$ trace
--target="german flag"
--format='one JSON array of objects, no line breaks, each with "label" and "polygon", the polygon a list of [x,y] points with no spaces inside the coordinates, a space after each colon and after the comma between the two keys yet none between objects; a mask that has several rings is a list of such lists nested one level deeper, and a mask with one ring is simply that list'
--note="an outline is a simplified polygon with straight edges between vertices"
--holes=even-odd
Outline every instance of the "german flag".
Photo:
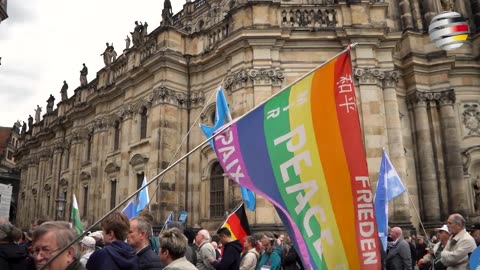
[{"label": "german flag", "polygon": [[227,218],[225,222],[221,227],[225,227],[229,229],[232,235],[232,240],[239,240],[243,246],[244,238],[250,234],[250,230],[249,225],[244,206],[243,201]]}]

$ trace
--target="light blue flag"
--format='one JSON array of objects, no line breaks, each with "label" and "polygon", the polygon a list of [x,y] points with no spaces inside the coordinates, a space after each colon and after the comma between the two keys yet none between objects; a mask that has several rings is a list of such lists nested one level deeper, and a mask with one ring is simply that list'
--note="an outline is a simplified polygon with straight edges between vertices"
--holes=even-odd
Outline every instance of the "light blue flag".
[{"label": "light blue flag", "polygon": [[[217,130],[227,122],[232,120],[228,105],[221,86],[217,89],[216,102],[216,107],[215,122],[212,127],[201,124],[200,123],[200,127],[207,138],[210,138],[214,133]],[[241,193],[247,207],[251,211],[255,211],[256,205],[255,194],[250,190],[240,185],[241,189]],[[213,150],[214,149],[213,140],[208,141]]]},{"label": "light blue flag", "polygon": [[[221,86],[217,90],[216,100],[216,104],[215,121],[213,126],[207,126],[200,123],[200,127],[207,138],[211,137],[217,129],[218,129],[227,122],[232,120],[228,105]],[[213,140],[208,141],[213,150],[214,149]]]},{"label": "light blue flag", "polygon": [[140,211],[141,211],[148,205],[149,201],[148,191],[148,187],[146,187],[146,183],[147,183],[146,177],[145,176],[142,182],[142,188],[143,188],[139,193],[137,197],[137,201],[136,208],[137,216]]},{"label": "light blue flag", "polygon": [[406,191],[406,190],[398,174],[385,151],[383,150],[382,159],[378,179],[374,202],[375,212],[379,235],[384,250],[386,251],[387,246],[388,228],[388,202]]},{"label": "light blue flag", "polygon": [[133,200],[131,200],[122,211],[122,213],[126,215],[128,218],[129,219],[133,218],[137,216],[137,212],[135,210],[135,205]]}]

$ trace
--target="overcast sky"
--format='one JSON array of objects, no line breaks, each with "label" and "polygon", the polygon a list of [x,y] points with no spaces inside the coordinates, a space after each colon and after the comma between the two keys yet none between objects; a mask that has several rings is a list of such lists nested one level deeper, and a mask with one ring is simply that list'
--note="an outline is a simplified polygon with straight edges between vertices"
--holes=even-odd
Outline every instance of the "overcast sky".
[{"label": "overcast sky", "polygon": [[[88,81],[92,80],[95,76],[96,72],[104,66],[103,60],[100,54],[104,52],[106,42],[113,42],[116,51],[120,55],[124,48],[126,35],[133,31],[134,21],[149,22],[148,32],[152,31],[160,25],[163,0],[138,0],[134,1],[114,0],[10,0],[7,7],[8,19],[0,23],[0,57],[2,57],[0,68],[0,126],[12,126],[16,120],[26,121],[29,115],[35,116],[35,109],[37,104],[42,107],[42,116],[46,111],[46,101],[51,93],[56,98],[55,104],[60,101],[60,90],[65,79],[69,85],[68,96],[70,97],[79,85],[79,72],[82,67],[82,63],[86,63],[89,70]],[[171,0],[174,13],[180,11],[186,0]]]}]

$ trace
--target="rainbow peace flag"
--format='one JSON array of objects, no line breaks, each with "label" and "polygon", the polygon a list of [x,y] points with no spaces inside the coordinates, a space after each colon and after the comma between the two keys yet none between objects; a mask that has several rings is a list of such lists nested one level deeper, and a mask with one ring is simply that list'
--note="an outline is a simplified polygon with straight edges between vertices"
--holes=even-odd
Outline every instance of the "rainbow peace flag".
[{"label": "rainbow peace flag", "polygon": [[365,153],[362,141],[351,68],[349,49],[302,79],[282,91],[257,108],[239,119],[234,120],[232,126],[216,136],[214,142],[216,152],[222,166],[230,178],[267,199],[275,206],[289,233],[294,240],[298,253],[307,269],[381,269],[380,247],[374,214],[373,198],[368,175]]}]

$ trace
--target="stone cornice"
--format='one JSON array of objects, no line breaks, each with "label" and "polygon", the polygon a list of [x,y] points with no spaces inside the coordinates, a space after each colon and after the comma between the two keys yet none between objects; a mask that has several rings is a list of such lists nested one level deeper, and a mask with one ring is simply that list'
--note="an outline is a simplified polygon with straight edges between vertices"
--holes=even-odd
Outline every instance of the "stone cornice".
[{"label": "stone cornice", "polygon": [[363,85],[374,84],[372,85],[382,84],[383,87],[395,87],[401,75],[398,70],[393,70],[387,71],[379,69],[373,68],[355,68],[354,75],[357,80],[359,84]]},{"label": "stone cornice", "polygon": [[409,108],[412,108],[416,106],[425,106],[431,102],[434,102],[441,106],[446,105],[452,105],[456,102],[456,97],[454,89],[449,89],[444,91],[434,92],[428,92],[416,91],[410,94],[406,98],[406,102]]},{"label": "stone cornice", "polygon": [[241,88],[246,86],[257,85],[267,85],[278,86],[282,84],[284,77],[283,70],[279,68],[268,68],[262,69],[252,68],[250,69],[243,69],[233,72],[226,76],[224,83],[224,88],[230,91],[234,91]]},{"label": "stone cornice", "polygon": [[372,84],[380,84],[385,78],[385,72],[379,69],[369,68],[356,68],[354,71],[354,75],[357,80],[359,84],[363,85]]}]

